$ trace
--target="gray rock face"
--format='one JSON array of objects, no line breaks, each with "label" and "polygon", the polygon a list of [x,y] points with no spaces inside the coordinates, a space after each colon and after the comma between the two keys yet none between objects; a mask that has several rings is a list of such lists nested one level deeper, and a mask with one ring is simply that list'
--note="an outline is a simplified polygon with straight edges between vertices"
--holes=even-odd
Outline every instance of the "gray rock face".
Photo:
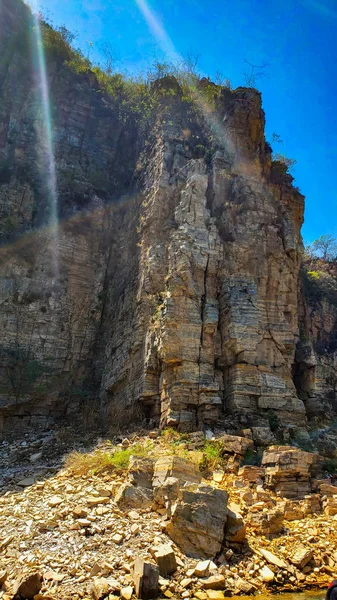
[{"label": "gray rock face", "polygon": [[[277,177],[264,136],[264,115],[259,94],[252,89],[216,90],[213,107],[207,113],[182,101],[179,85],[172,78],[156,83],[158,109],[145,124],[131,112],[121,115],[121,106],[101,89],[94,73],[76,74],[57,56],[47,56],[48,82],[53,103],[53,133],[57,187],[57,211],[61,218],[56,232],[47,228],[53,208],[46,177],[49,172],[45,151],[40,143],[44,129],[40,96],[24,44],[31,16],[21,0],[3,0],[0,18],[1,37],[0,44],[0,198],[1,234],[6,243],[1,249],[0,303],[3,335],[0,350],[0,431],[42,423],[70,411],[83,413],[87,397],[99,399],[108,424],[137,417],[136,406],[156,421],[188,432],[214,423],[222,412],[231,413],[253,425],[267,426],[271,410],[282,423],[306,426],[306,408],[311,415],[322,398],[330,405],[336,388],[335,365],[312,355],[300,347],[298,321],[303,319],[303,303],[298,303],[298,284],[302,245],[300,231],[303,218],[303,197],[291,184],[290,176]],[[158,91],[173,87],[174,95]],[[20,37],[23,46],[11,43]]]}]

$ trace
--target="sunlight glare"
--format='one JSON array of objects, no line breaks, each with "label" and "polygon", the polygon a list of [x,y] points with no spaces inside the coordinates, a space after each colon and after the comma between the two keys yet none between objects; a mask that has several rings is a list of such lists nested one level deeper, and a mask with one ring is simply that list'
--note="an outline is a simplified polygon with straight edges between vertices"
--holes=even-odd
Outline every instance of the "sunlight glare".
[{"label": "sunlight glare", "polygon": [[51,233],[53,246],[52,250],[55,278],[57,278],[59,273],[58,246],[59,239],[58,230],[58,208],[57,185],[56,171],[53,142],[52,122],[50,104],[50,97],[47,74],[45,56],[42,37],[40,21],[38,13],[38,4],[36,0],[33,5],[32,9],[34,21],[34,25],[32,37],[33,53],[34,59],[36,66],[39,83],[39,92],[43,118],[43,125],[40,142],[40,150],[44,160],[45,170],[42,174],[45,180],[48,197],[50,216],[49,225]]}]

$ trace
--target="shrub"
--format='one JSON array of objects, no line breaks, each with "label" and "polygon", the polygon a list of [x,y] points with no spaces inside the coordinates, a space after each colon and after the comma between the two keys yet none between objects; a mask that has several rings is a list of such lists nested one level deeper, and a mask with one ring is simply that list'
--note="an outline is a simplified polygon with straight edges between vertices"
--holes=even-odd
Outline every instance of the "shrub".
[{"label": "shrub", "polygon": [[201,466],[205,470],[213,470],[217,467],[221,465],[223,461],[220,445],[215,441],[206,441],[203,450],[203,458]]}]

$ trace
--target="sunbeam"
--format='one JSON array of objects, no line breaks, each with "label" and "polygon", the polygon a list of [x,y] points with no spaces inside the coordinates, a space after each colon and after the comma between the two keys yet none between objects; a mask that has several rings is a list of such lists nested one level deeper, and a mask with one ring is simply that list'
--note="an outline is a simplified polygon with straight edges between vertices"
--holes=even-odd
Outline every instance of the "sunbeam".
[{"label": "sunbeam", "polygon": [[43,178],[47,189],[50,215],[49,223],[53,245],[54,267],[55,277],[57,278],[59,273],[58,246],[59,241],[58,228],[58,205],[57,184],[56,171],[53,142],[52,122],[50,104],[50,97],[48,83],[45,56],[40,21],[38,13],[38,6],[36,1],[33,7],[33,12],[34,26],[32,36],[33,58],[34,64],[38,77],[38,88],[42,110],[43,120],[42,128],[39,132],[40,136],[40,144],[39,151],[42,156],[42,163],[44,167],[44,172],[40,174]]},{"label": "sunbeam", "polygon": [[[177,51],[171,39],[154,14],[146,0],[135,0],[137,5],[143,16],[152,34],[156,39],[163,51],[169,59],[176,63],[183,65],[185,61],[183,57]],[[187,81],[192,97],[201,110],[213,133],[216,137],[220,145],[226,148],[229,153],[233,155],[233,143],[229,133],[220,120],[213,112],[208,105],[201,93],[197,91],[191,76],[191,82]]]}]

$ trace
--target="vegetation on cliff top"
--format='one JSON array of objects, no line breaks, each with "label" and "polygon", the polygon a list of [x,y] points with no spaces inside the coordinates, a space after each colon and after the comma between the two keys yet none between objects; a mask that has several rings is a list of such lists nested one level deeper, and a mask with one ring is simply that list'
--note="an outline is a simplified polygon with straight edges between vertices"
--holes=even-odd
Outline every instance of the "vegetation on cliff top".
[{"label": "vegetation on cliff top", "polygon": [[322,235],[309,246],[307,246],[305,250],[302,274],[302,280],[305,293],[309,300],[314,303],[321,302],[325,300],[337,307],[337,238],[331,235]]}]

